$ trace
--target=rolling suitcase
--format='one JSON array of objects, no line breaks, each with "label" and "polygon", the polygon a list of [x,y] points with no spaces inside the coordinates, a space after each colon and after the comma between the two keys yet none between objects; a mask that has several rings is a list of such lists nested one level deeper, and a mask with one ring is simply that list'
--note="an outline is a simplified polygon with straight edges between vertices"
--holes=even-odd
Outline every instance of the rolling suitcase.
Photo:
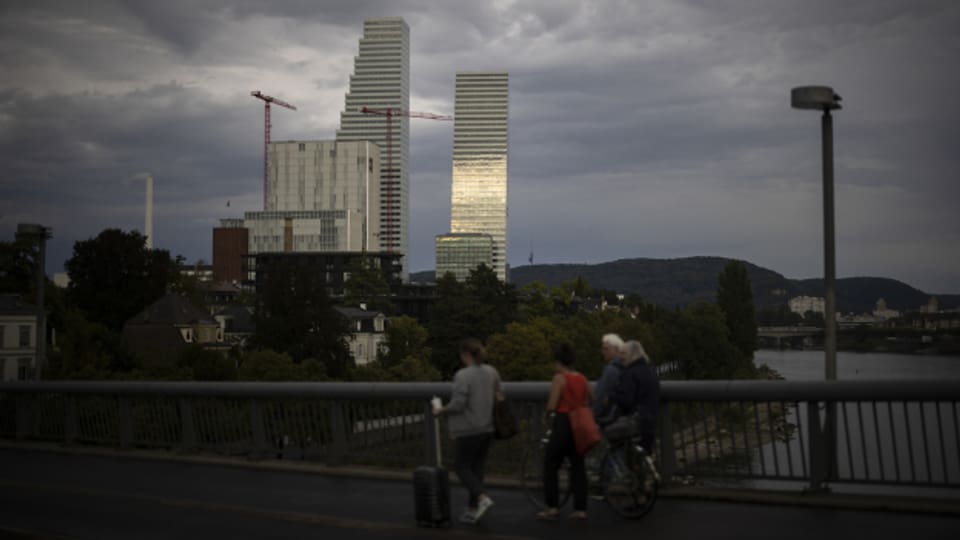
[{"label": "rolling suitcase", "polygon": [[446,527],[451,524],[450,513],[450,492],[448,471],[442,467],[439,428],[439,423],[435,417],[434,422],[434,430],[437,461],[435,466],[427,465],[417,467],[413,474],[416,522],[420,527]]}]

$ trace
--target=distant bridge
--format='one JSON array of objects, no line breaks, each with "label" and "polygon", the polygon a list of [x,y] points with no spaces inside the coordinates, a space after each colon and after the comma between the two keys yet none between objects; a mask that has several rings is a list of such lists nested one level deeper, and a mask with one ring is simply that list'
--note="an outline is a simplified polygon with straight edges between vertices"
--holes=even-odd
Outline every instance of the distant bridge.
[{"label": "distant bridge", "polygon": [[823,329],[818,327],[808,326],[768,326],[758,328],[758,337],[767,338],[784,338],[813,337],[823,334]]}]

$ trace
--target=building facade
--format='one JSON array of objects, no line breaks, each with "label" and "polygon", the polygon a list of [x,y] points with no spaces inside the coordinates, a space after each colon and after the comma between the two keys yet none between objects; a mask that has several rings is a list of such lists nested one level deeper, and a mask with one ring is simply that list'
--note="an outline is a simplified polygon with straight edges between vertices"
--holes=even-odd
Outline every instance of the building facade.
[{"label": "building facade", "polygon": [[353,251],[349,252],[281,252],[250,254],[245,259],[245,285],[252,286],[258,291],[264,290],[264,285],[271,277],[271,269],[288,265],[304,268],[322,275],[327,287],[328,293],[333,296],[341,296],[344,292],[344,285],[349,276],[350,268],[364,259],[371,261],[382,273],[384,280],[392,289],[400,285],[401,278],[400,255],[393,253],[365,253]]},{"label": "building facade", "polygon": [[435,245],[436,277],[438,279],[451,272],[458,281],[464,281],[469,275],[470,271],[483,264],[494,269],[494,241],[491,235],[480,233],[453,233],[437,236]]},{"label": "building facade", "polygon": [[[361,108],[409,110],[409,62],[410,58],[409,27],[400,16],[365,20],[364,33],[359,43],[359,53],[354,60],[354,72],[350,79],[349,90],[345,97],[345,108],[341,115],[341,124],[336,136],[338,141],[372,141],[379,146],[383,154],[380,164],[379,236],[381,249],[406,255],[408,251],[409,195],[409,120],[403,116],[393,117],[391,123],[391,143],[388,157],[387,132],[387,117],[362,113]],[[406,261],[402,260],[404,281],[408,273]]]},{"label": "building facade", "polygon": [[270,164],[267,191],[267,211],[245,212],[244,225],[248,232],[248,254],[269,252],[380,251],[379,222],[380,179],[378,174],[380,155],[379,148],[369,141],[345,142],[331,141],[288,141],[271,143],[268,148]]},{"label": "building facade", "polygon": [[493,238],[492,267],[501,281],[507,278],[507,252],[508,140],[508,74],[504,72],[461,72],[456,74],[454,135],[451,203],[451,233],[484,233]]},{"label": "building facade", "polygon": [[799,296],[790,299],[788,303],[790,311],[800,315],[804,315],[809,311],[822,314],[825,314],[825,299],[821,297]]},{"label": "building facade", "polygon": [[29,380],[33,378],[37,360],[37,310],[35,306],[22,302],[17,295],[0,294],[0,380],[7,381]]},{"label": "building facade", "polygon": [[213,255],[212,260],[213,280],[218,283],[223,282],[239,283],[243,278],[242,267],[243,257],[248,253],[249,245],[249,231],[245,226],[242,219],[221,219],[221,227],[213,228]]},{"label": "building facade", "polygon": [[336,307],[337,312],[348,321],[351,332],[347,339],[348,346],[355,365],[366,365],[376,361],[380,352],[386,352],[385,316],[382,312],[367,310],[362,308],[344,307]]}]

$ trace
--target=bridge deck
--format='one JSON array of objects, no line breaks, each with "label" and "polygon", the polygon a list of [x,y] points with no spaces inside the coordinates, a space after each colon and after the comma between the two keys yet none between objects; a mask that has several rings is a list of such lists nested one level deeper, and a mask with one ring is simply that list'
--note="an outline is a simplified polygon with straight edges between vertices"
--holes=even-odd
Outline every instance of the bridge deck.
[{"label": "bridge deck", "polygon": [[[871,538],[960,538],[960,519],[929,515],[884,513],[668,499],[660,501],[652,514],[638,522],[623,521],[601,503],[592,501],[588,523],[535,522],[531,506],[518,491],[493,489],[491,493],[498,504],[481,527],[458,526],[448,531],[428,531],[411,526],[411,488],[409,483],[352,479],[243,468],[0,448],[0,538],[102,539],[219,538],[440,538],[453,537],[524,538],[579,538],[629,534],[653,538],[739,538],[822,539],[857,537],[867,533]],[[454,509],[459,512],[464,496],[461,488],[454,486]],[[20,531],[24,536],[4,531]]]}]

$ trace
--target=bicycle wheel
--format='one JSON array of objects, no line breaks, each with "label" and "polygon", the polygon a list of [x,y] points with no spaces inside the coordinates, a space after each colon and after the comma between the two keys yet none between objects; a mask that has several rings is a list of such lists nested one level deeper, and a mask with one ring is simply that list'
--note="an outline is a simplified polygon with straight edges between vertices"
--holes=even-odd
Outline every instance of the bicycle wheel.
[{"label": "bicycle wheel", "polygon": [[[541,445],[536,444],[526,450],[520,465],[520,480],[523,491],[529,500],[539,509],[547,509],[544,497],[543,476],[543,450]],[[558,481],[559,493],[558,508],[565,507],[572,494],[572,487],[570,481],[569,466],[565,461],[558,472]]]},{"label": "bicycle wheel", "polygon": [[615,512],[625,518],[636,519],[644,516],[651,510],[656,502],[659,482],[651,461],[641,454],[630,455],[626,452],[634,453],[632,449],[620,447],[610,449],[604,458],[601,470],[601,489],[606,501]]}]

